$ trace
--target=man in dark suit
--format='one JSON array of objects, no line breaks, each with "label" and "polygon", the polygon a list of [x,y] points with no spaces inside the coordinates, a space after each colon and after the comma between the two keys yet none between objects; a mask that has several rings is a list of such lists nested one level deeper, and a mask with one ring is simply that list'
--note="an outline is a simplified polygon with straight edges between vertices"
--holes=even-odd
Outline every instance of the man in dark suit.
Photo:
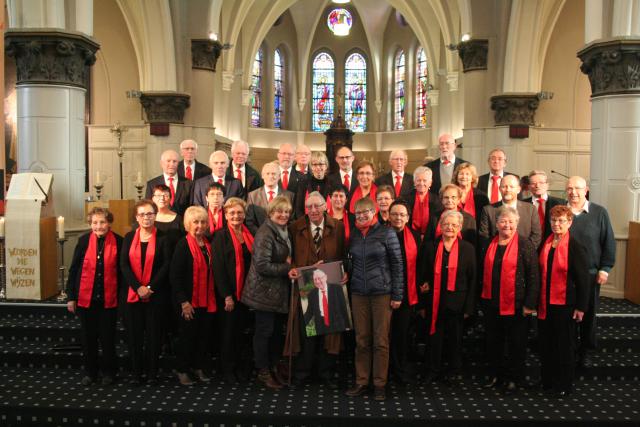
[{"label": "man in dark suit", "polygon": [[209,175],[201,178],[196,181],[193,188],[192,204],[207,207],[206,196],[211,183],[216,182],[222,184],[225,188],[225,201],[231,197],[235,197],[244,198],[244,190],[240,181],[235,178],[230,178],[226,177],[225,173],[229,163],[228,155],[223,151],[214,151],[209,158],[209,164],[213,173]]},{"label": "man in dark suit", "polygon": [[534,248],[538,248],[540,244],[541,240],[540,222],[536,211],[532,204],[518,200],[517,196],[520,191],[519,179],[515,176],[509,175],[503,178],[500,187],[502,201],[485,206],[481,215],[479,231],[479,236],[484,247],[486,247],[490,241],[498,232],[496,221],[498,209],[502,206],[506,206],[514,208],[518,212],[519,216],[517,231],[521,237],[531,242]]},{"label": "man in dark suit", "polygon": [[350,327],[348,313],[344,295],[343,286],[338,284],[327,283],[327,274],[318,269],[313,272],[313,278],[314,288],[307,294],[308,305],[304,315],[305,324],[308,324],[313,319],[317,336],[344,331]]},{"label": "man in dark suit", "polygon": [[293,166],[293,161],[295,154],[295,149],[290,143],[284,143],[280,145],[277,155],[280,170],[279,173],[279,185],[282,189],[290,191],[295,194],[297,190],[299,182],[304,179],[304,175],[298,172]]},{"label": "man in dark suit", "polygon": [[160,164],[163,174],[152,179],[147,182],[145,194],[145,198],[151,200],[154,187],[158,185],[165,185],[169,187],[171,196],[170,207],[175,212],[182,215],[186,209],[190,204],[190,195],[192,188],[192,182],[185,179],[179,178],[177,173],[178,165],[178,153],[173,150],[166,150],[161,154]]},{"label": "man in dark suit", "polygon": [[249,193],[247,199],[247,205],[245,219],[245,224],[250,231],[254,236],[260,226],[267,218],[267,209],[269,201],[278,196],[283,195],[288,197],[290,201],[293,201],[293,195],[290,191],[284,190],[278,185],[279,167],[275,162],[265,163],[262,169],[262,179],[265,185]]},{"label": "man in dark suit", "polygon": [[311,155],[311,151],[308,146],[303,144],[299,144],[296,148],[295,153],[295,164],[294,166],[296,171],[305,176],[311,173],[310,167]]},{"label": "man in dark suit", "polygon": [[523,202],[531,202],[538,213],[541,225],[542,244],[550,234],[552,234],[549,211],[555,206],[560,205],[566,205],[567,201],[563,199],[551,196],[548,193],[548,177],[544,170],[534,170],[529,173],[530,190],[533,196],[532,198],[524,199]]},{"label": "man in dark suit", "polygon": [[197,161],[196,159],[198,148],[197,142],[190,139],[188,139],[181,142],[180,147],[180,152],[183,159],[178,165],[178,175],[180,179],[187,179],[193,182],[200,178],[211,174],[211,169],[207,166]]},{"label": "man in dark suit", "polygon": [[404,150],[395,150],[390,153],[389,162],[391,168],[390,172],[381,176],[376,179],[375,183],[377,186],[384,185],[388,185],[395,189],[395,198],[406,197],[410,194],[414,187],[412,175],[405,173],[405,169],[408,162],[408,156]]},{"label": "man in dark suit", "polygon": [[432,183],[430,191],[437,196],[442,185],[450,183],[455,167],[466,161],[455,156],[456,144],[455,140],[451,134],[443,134],[438,138],[440,155],[440,158],[425,164],[428,167],[433,171]]},{"label": "man in dark suit", "polygon": [[226,179],[234,178],[238,179],[243,186],[245,198],[252,191],[264,185],[258,172],[247,163],[250,151],[250,147],[245,141],[237,140],[232,143],[231,150],[232,161],[227,169],[226,174]]},{"label": "man in dark suit", "polygon": [[507,175],[516,175],[505,171],[507,160],[506,154],[501,148],[495,148],[489,153],[488,162],[490,172],[479,177],[477,186],[478,190],[486,194],[490,201],[490,203],[496,203],[501,201],[501,195],[499,189],[502,178]]},{"label": "man in dark suit", "polygon": [[341,185],[346,188],[346,194],[351,194],[358,185],[357,179],[354,177],[352,166],[355,158],[353,152],[348,147],[344,146],[337,150],[335,159],[339,167],[339,171],[329,174],[327,178],[330,188],[335,188]]}]

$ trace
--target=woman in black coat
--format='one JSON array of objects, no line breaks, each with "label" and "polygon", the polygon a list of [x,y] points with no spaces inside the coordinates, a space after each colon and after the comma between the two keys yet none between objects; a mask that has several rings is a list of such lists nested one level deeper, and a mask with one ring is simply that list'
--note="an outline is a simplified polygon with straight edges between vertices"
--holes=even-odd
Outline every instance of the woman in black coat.
[{"label": "woman in black coat", "polygon": [[[446,380],[450,383],[459,381],[462,367],[462,353],[463,319],[473,314],[475,302],[476,274],[476,259],[475,248],[468,242],[458,237],[463,223],[463,215],[456,210],[447,210],[440,216],[439,226],[442,231],[441,237],[425,245],[424,256],[421,263],[425,269],[425,280],[428,284],[421,290],[428,291],[427,317],[429,318],[430,354],[429,373],[425,381]],[[446,378],[443,364],[443,354],[448,354],[448,371]],[[444,343],[447,343],[447,352],[444,351]]]},{"label": "woman in black coat", "polygon": [[115,339],[117,319],[118,287],[121,278],[119,260],[122,238],[110,230],[113,219],[112,213],[104,208],[94,207],[87,216],[91,231],[81,236],[78,240],[69,271],[66,291],[68,296],[67,309],[80,318],[85,375],[80,382],[86,386],[96,382],[98,375],[98,350],[100,345],[102,349],[102,385],[108,385],[113,382],[117,367],[117,359],[115,349]]},{"label": "woman in black coat", "polygon": [[215,232],[213,236],[212,247],[214,271],[214,280],[217,299],[221,308],[219,317],[221,338],[220,349],[220,365],[225,381],[229,384],[235,384],[239,378],[246,378],[249,368],[246,364],[245,356],[250,353],[250,346],[243,331],[249,327],[252,317],[248,307],[240,301],[244,285],[251,263],[254,239],[248,228],[244,225],[246,202],[239,198],[233,197],[227,200],[224,205],[224,211],[227,226]]},{"label": "woman in black coat", "polygon": [[207,373],[208,347],[212,331],[213,313],[217,312],[212,267],[212,249],[205,232],[208,228],[208,218],[207,211],[201,206],[191,206],[184,213],[184,224],[188,234],[178,242],[171,261],[170,278],[173,300],[180,314],[178,331],[177,374],[179,382],[183,385],[188,386],[194,383],[190,373],[203,383],[209,382],[210,378]]},{"label": "woman in black coat", "polygon": [[134,210],[139,227],[125,236],[120,259],[120,264],[124,280],[124,296],[126,300],[124,315],[127,332],[129,351],[132,367],[131,383],[138,386],[142,381],[144,372],[149,383],[157,382],[160,347],[161,322],[163,299],[168,297],[168,272],[170,253],[164,236],[159,236],[153,222],[158,209],[151,200],[141,200],[136,203]]},{"label": "woman in black coat", "polygon": [[314,152],[311,154],[310,167],[311,173],[304,175],[304,179],[299,182],[294,199],[295,203],[295,218],[302,218],[306,213],[305,205],[308,195],[315,191],[319,192],[325,200],[329,201],[330,193],[330,187],[326,174],[329,166],[327,156],[322,152]]}]

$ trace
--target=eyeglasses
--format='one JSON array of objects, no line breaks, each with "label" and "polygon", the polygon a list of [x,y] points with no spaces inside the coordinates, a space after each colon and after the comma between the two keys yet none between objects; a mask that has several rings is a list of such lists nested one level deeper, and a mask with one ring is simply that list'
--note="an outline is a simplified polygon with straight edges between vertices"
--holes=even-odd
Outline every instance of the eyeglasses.
[{"label": "eyeglasses", "polygon": [[163,194],[155,194],[154,193],[153,198],[158,198],[163,199],[170,198],[170,196],[166,194],[162,193]]},{"label": "eyeglasses", "polygon": [[369,214],[374,212],[373,209],[366,209],[368,210],[360,211],[356,211],[355,214],[356,217],[360,217],[369,215]]},{"label": "eyeglasses", "polygon": [[326,166],[326,164],[324,163],[311,163],[311,166],[314,167],[319,167]]},{"label": "eyeglasses", "polygon": [[305,206],[307,210],[311,210],[313,209],[318,210],[324,207],[326,205],[324,204],[307,204]]},{"label": "eyeglasses", "polygon": [[446,228],[458,228],[462,226],[460,224],[450,223],[443,223],[445,224],[441,224],[441,228],[445,229]]},{"label": "eyeglasses", "polygon": [[399,218],[403,218],[408,217],[408,214],[404,213],[393,212],[389,214],[390,217]]},{"label": "eyeglasses", "polygon": [[336,159],[341,160],[348,160],[354,157],[355,156],[350,155],[348,156],[337,156]]},{"label": "eyeglasses", "polygon": [[144,213],[138,213],[136,216],[139,218],[151,218],[155,216],[156,214],[153,212],[148,212]]},{"label": "eyeglasses", "polygon": [[373,174],[372,172],[362,171],[358,172],[358,175],[367,176],[372,176]]},{"label": "eyeglasses", "polygon": [[550,220],[550,224],[551,223],[565,224],[569,222],[567,219],[563,218],[551,218]]}]

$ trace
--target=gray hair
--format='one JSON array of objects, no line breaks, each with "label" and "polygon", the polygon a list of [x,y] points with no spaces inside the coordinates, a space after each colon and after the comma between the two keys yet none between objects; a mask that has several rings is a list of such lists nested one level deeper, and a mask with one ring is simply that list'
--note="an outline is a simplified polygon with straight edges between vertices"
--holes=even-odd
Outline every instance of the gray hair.
[{"label": "gray hair", "polygon": [[250,152],[250,148],[249,144],[245,141],[241,140],[236,140],[232,142],[230,150],[231,150],[232,153],[234,149],[237,148],[238,145],[242,144],[246,146],[247,147],[247,151],[248,153]]},{"label": "gray hair", "polygon": [[439,221],[440,226],[443,226],[442,225],[447,218],[451,217],[455,217],[458,221],[458,222],[461,226],[463,223],[464,218],[462,214],[458,211],[454,210],[447,210],[442,213],[442,214]]},{"label": "gray hair", "polygon": [[431,178],[433,176],[433,172],[432,171],[429,167],[425,166],[418,166],[414,171],[413,176],[415,181],[418,175],[421,175],[426,173],[430,175]]},{"label": "gray hair", "polygon": [[329,164],[328,159],[324,152],[318,151],[314,151],[313,153],[312,151],[310,158],[310,162],[321,162],[326,165],[328,165]]},{"label": "gray hair", "polygon": [[192,139],[186,139],[182,141],[179,146],[180,149],[183,149],[183,144],[187,142],[192,142],[196,151],[198,150],[198,145],[196,141]]},{"label": "gray hair", "polygon": [[500,220],[502,217],[506,216],[510,216],[515,218],[519,221],[520,217],[518,212],[515,208],[506,206],[502,206],[497,210],[496,217],[496,222]]},{"label": "gray hair", "polygon": [[545,171],[541,170],[532,170],[528,175],[529,178],[534,177],[532,176],[539,175],[544,176],[546,181],[548,181],[548,176]]},{"label": "gray hair", "polygon": [[307,200],[313,197],[317,197],[318,198],[322,201],[322,205],[325,205],[326,203],[325,199],[319,191],[314,191],[310,193],[309,193],[307,197]]},{"label": "gray hair", "polygon": [[209,158],[209,162],[211,165],[212,160],[216,155],[220,154],[224,155],[226,162],[226,163],[228,166],[230,161],[228,155],[225,151],[219,150],[212,152]]}]

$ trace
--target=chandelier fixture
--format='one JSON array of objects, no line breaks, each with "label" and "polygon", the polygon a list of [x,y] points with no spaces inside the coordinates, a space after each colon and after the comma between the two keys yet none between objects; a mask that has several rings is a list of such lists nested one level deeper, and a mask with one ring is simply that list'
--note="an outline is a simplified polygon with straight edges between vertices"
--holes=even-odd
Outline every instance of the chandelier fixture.
[{"label": "chandelier fixture", "polygon": [[345,9],[341,8],[337,8],[332,10],[329,14],[327,20],[327,24],[330,30],[337,36],[348,36],[352,25],[352,17],[349,11]]}]

